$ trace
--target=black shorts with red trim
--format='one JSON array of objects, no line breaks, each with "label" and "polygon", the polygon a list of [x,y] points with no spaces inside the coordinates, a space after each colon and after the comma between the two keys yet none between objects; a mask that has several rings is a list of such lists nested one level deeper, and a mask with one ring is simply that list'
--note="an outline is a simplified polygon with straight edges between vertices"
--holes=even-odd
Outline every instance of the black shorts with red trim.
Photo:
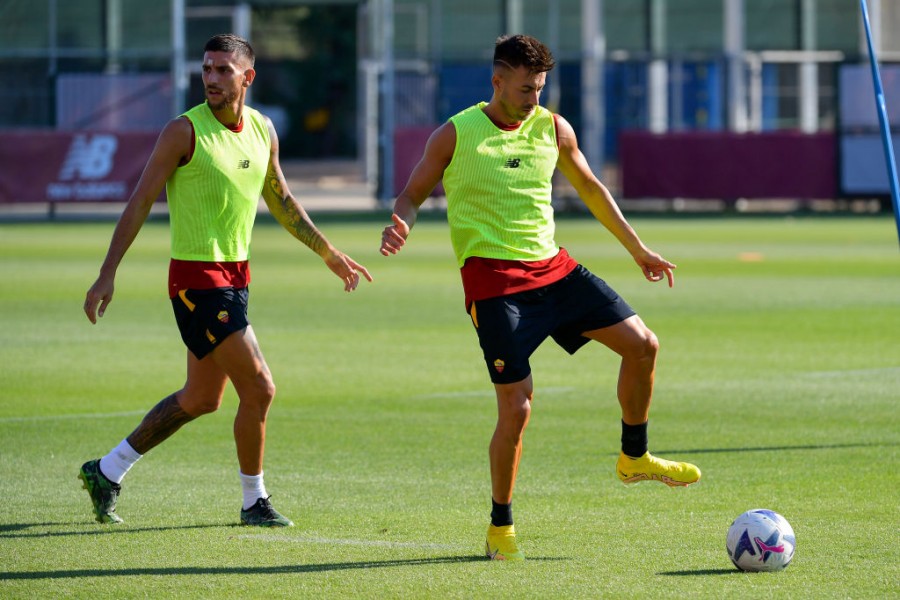
[{"label": "black shorts with red trim", "polygon": [[182,338],[186,346],[198,359],[202,359],[232,333],[243,330],[249,325],[247,313],[249,294],[249,288],[222,287],[210,289],[189,289],[179,290],[171,300],[177,324]]},{"label": "black shorts with red trim", "polygon": [[473,302],[470,311],[492,382],[498,384],[514,383],[525,379],[531,372],[529,358],[546,338],[550,337],[569,354],[573,354],[590,340],[583,333],[614,325],[636,314],[634,310],[606,283],[579,264],[571,273],[559,281],[540,288]]}]

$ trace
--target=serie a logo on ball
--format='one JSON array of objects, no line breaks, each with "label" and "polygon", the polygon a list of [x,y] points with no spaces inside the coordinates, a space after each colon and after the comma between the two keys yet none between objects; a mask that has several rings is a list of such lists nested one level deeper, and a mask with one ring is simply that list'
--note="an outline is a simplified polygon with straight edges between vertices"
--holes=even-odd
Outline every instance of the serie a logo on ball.
[{"label": "serie a logo on ball", "polygon": [[786,519],[776,512],[765,509],[753,509],[738,516],[729,528],[726,541],[726,548],[730,559],[737,568],[743,571],[778,571],[787,567],[793,558],[796,542],[794,531]]}]

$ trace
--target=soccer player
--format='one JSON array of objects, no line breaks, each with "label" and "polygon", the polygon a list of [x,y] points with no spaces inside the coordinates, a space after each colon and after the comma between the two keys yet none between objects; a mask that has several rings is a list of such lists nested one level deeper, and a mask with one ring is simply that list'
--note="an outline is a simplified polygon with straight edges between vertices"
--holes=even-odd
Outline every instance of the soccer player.
[{"label": "soccer player", "polygon": [[523,434],[531,413],[534,386],[528,358],[548,336],[571,354],[591,340],[601,342],[622,357],[617,391],[622,413],[621,453],[615,468],[618,476],[625,484],[654,479],[670,486],[685,486],[700,480],[700,470],[692,464],[664,460],[648,453],[647,428],[658,346],[657,337],[622,298],[555,243],[550,181],[557,167],[570,182],[593,214],[630,253],[648,281],[674,283],[673,264],[645,246],[623,216],[606,187],[593,174],[577,144],[573,128],[565,119],[538,105],[547,74],[556,64],[546,46],[530,36],[503,36],[495,42],[491,100],[463,110],[433,132],[406,185],[395,200],[391,224],[383,230],[380,252],[387,257],[403,249],[421,205],[441,179],[445,188],[451,240],[461,272],[466,307],[475,328],[497,399],[498,420],[489,448],[493,507],[486,542],[487,557],[500,560],[523,560],[525,555],[517,548],[511,507],[514,485],[522,451]]},{"label": "soccer player", "polygon": [[184,387],[161,400],[126,438],[102,458],[84,463],[79,474],[90,496],[98,523],[122,523],[115,509],[122,479],[137,460],[188,422],[219,409],[227,381],[232,381],[239,399],[234,429],[243,498],[240,522],[257,526],[289,526],[293,523],[272,507],[263,479],[263,458],[267,414],[275,393],[274,382],[247,316],[251,232],[261,195],[277,221],[297,239],[318,254],[349,292],[357,288],[361,274],[371,282],[367,269],[334,247],[313,223],[299,202],[290,193],[280,166],[278,137],[270,119],[245,104],[246,91],[255,79],[254,52],[247,41],[233,34],[214,35],[206,44],[201,68],[206,100],[168,123],[163,129],[141,177],[115,229],[98,278],[85,295],[84,311],[92,324],[103,316],[113,296],[116,269],[145,221],[154,202],[165,184],[171,219],[171,256],[168,287],[176,321],[187,350],[187,375]]}]

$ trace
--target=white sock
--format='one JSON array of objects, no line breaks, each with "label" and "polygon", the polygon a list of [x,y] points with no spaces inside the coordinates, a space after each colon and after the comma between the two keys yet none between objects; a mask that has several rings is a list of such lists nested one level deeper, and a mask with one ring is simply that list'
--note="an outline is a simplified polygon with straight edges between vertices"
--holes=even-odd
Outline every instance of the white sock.
[{"label": "white sock", "polygon": [[100,470],[105,477],[116,484],[120,483],[128,471],[142,456],[127,442],[126,438],[108,454],[100,459]]},{"label": "white sock", "polygon": [[243,509],[246,510],[253,506],[259,498],[267,498],[268,496],[264,483],[262,471],[259,475],[246,475],[239,471],[243,495]]}]

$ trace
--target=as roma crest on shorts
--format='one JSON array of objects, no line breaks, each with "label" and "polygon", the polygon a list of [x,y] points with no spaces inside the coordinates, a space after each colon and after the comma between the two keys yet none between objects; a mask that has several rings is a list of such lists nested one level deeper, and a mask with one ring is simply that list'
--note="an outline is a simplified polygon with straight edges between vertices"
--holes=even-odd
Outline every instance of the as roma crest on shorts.
[{"label": "as roma crest on shorts", "polygon": [[228,323],[230,317],[228,312],[223,310],[224,311],[220,311],[217,315],[218,320],[223,323]]},{"label": "as roma crest on shorts", "polygon": [[501,359],[496,359],[493,364],[495,369],[498,373],[502,373],[505,367],[505,362]]}]

